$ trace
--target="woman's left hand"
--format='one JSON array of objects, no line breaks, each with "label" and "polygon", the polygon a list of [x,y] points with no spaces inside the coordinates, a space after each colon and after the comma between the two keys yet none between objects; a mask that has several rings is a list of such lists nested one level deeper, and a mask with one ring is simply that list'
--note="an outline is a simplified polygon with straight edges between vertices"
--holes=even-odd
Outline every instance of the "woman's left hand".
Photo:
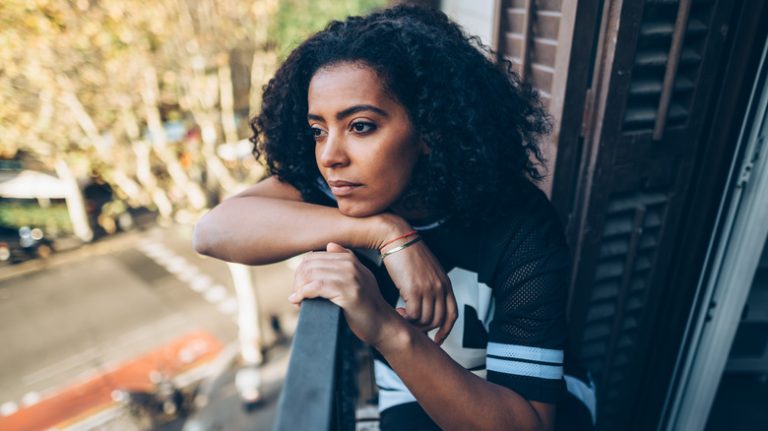
[{"label": "woman's left hand", "polygon": [[335,243],[329,243],[325,252],[314,252],[305,256],[295,273],[293,291],[289,298],[292,303],[299,304],[303,299],[319,297],[326,298],[343,309],[348,323],[357,337],[369,344],[375,346],[383,339],[388,322],[400,317],[381,295],[375,277],[355,256],[351,251]]}]

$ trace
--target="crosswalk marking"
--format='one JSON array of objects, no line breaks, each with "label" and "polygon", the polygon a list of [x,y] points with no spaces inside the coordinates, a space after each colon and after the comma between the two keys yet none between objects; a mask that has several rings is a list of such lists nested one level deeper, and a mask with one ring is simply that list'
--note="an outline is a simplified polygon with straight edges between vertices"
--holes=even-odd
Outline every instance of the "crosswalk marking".
[{"label": "crosswalk marking", "polygon": [[22,404],[25,406],[30,406],[35,404],[39,402],[41,397],[39,393],[35,392],[29,392],[22,397]]},{"label": "crosswalk marking", "polygon": [[0,416],[9,416],[13,414],[17,411],[18,411],[18,405],[14,402],[10,401],[3,403],[0,407]]},{"label": "crosswalk marking", "polygon": [[[203,296],[206,301],[218,305],[217,309],[222,313],[233,317],[233,322],[237,323],[236,314],[238,310],[238,303],[236,298],[230,294],[224,286],[215,283],[211,277],[203,273],[199,268],[182,257],[177,255],[162,244],[157,242],[147,242],[138,247],[144,254],[166,269],[170,273],[183,282],[193,291]],[[294,263],[298,265],[299,260],[294,259]]]}]

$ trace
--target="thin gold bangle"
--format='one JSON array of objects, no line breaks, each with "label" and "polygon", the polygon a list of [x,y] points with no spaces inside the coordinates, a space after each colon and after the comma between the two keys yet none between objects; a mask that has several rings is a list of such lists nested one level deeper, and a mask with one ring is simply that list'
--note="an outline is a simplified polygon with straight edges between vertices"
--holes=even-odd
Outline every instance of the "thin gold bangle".
[{"label": "thin gold bangle", "polygon": [[409,241],[384,253],[381,254],[380,259],[380,263],[384,261],[384,258],[388,256],[404,249],[420,241],[421,237],[417,236],[416,238]]}]

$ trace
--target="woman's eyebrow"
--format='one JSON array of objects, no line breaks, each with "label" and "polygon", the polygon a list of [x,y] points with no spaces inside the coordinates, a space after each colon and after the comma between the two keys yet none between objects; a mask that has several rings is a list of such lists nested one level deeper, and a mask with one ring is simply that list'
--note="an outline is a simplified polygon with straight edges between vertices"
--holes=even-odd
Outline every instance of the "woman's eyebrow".
[{"label": "woman's eyebrow", "polygon": [[[346,117],[362,111],[370,111],[378,114],[384,117],[388,117],[388,113],[384,110],[372,105],[365,104],[361,105],[356,105],[345,109],[339,112],[335,116],[337,121],[345,118]],[[322,121],[324,117],[317,115],[311,113],[306,116],[310,120],[315,120]]]}]

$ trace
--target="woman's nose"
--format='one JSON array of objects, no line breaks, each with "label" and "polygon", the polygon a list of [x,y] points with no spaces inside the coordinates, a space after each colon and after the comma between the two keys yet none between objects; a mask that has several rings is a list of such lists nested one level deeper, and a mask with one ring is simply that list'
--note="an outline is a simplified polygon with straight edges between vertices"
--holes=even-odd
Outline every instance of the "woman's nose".
[{"label": "woman's nose", "polygon": [[318,155],[318,160],[323,167],[334,167],[343,166],[349,163],[349,159],[345,147],[343,136],[329,134],[323,143]]}]

